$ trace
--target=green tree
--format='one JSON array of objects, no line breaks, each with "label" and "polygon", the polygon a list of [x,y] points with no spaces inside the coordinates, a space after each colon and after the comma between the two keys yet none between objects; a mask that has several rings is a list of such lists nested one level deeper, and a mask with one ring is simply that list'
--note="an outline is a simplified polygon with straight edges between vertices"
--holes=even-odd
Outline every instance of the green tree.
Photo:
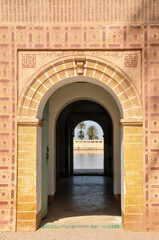
[{"label": "green tree", "polygon": [[77,127],[79,130],[77,134],[78,134],[78,138],[82,140],[84,139],[85,135],[83,130],[87,127],[86,126],[84,122],[80,122],[77,126]]},{"label": "green tree", "polygon": [[98,138],[98,131],[96,127],[92,125],[89,127],[88,126],[87,133],[89,140],[99,139]]}]

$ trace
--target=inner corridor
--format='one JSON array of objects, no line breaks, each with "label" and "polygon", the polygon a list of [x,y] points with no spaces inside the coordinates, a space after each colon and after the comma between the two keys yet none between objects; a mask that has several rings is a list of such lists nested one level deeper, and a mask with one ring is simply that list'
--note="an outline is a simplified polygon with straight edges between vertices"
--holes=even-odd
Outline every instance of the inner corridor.
[{"label": "inner corridor", "polygon": [[41,226],[45,227],[45,226],[49,224],[58,225],[98,225],[117,224],[121,224],[121,205],[120,200],[113,196],[113,182],[111,178],[104,176],[73,176],[69,177],[60,179],[57,186],[57,192],[55,196],[53,204],[49,206],[48,213],[47,217],[42,220]]}]

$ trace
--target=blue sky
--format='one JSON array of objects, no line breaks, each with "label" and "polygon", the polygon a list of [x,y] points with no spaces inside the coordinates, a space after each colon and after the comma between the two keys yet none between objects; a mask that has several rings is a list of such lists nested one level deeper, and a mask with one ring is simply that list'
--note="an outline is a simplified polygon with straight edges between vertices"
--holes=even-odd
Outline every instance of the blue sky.
[{"label": "blue sky", "polygon": [[[87,128],[92,125],[96,126],[96,127],[98,131],[98,135],[99,139],[103,139],[103,131],[99,124],[95,123],[97,122],[91,121],[84,121],[84,122],[86,125],[86,129],[84,130],[85,134],[85,139],[89,139],[88,138],[87,134],[86,136]],[[77,132],[80,130],[76,128],[75,129],[75,139],[78,139],[77,134]]]}]

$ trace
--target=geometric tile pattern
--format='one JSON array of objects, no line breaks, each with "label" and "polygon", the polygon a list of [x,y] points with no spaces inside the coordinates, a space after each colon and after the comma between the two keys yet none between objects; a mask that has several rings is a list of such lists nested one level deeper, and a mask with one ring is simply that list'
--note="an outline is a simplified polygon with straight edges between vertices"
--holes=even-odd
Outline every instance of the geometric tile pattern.
[{"label": "geometric tile pattern", "polygon": [[102,226],[98,225],[81,225],[83,226],[79,225],[53,225],[46,224],[40,228],[48,229],[52,228],[54,229],[58,228],[56,229],[63,228],[85,228],[92,229],[105,228],[103,229],[107,228],[105,229],[110,228],[122,228],[122,226],[120,225],[114,225],[116,224],[112,225],[100,225]]}]

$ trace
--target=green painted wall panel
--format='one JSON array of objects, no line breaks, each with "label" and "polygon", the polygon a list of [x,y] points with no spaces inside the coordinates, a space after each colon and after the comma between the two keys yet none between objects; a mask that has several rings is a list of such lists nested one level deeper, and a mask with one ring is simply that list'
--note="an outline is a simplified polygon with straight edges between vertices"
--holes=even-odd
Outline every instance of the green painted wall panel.
[{"label": "green painted wall panel", "polygon": [[43,114],[43,119],[45,119],[44,124],[42,128],[42,163],[42,198],[42,218],[43,218],[47,215],[48,205],[48,165],[47,152],[47,148],[49,145],[49,101],[48,101],[45,106]]}]

